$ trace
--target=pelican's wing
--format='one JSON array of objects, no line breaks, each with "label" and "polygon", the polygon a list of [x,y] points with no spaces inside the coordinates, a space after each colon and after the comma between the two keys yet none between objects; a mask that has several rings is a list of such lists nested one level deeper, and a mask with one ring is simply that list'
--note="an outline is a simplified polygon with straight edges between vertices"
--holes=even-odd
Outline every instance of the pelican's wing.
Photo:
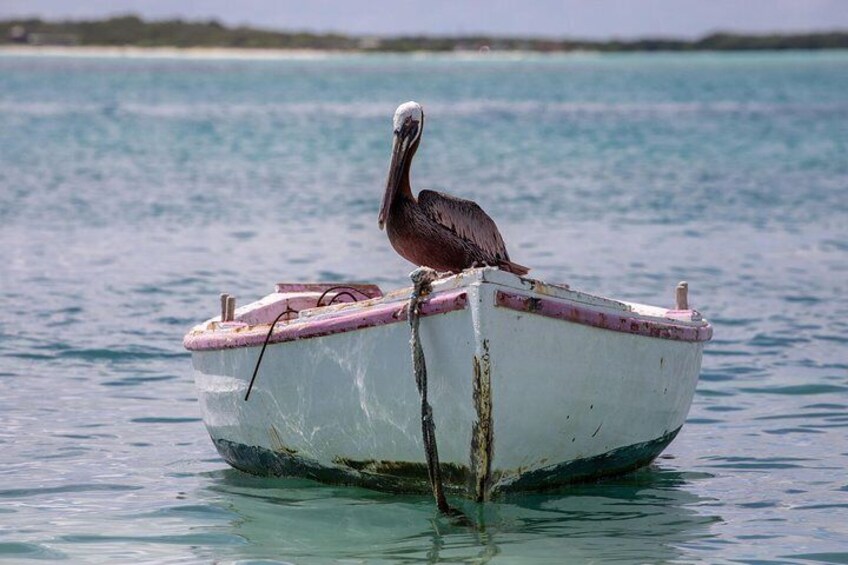
[{"label": "pelican's wing", "polygon": [[421,210],[434,220],[461,238],[478,247],[486,255],[491,256],[493,260],[509,262],[508,254],[503,240],[494,221],[473,201],[459,198],[432,190],[422,190],[418,195],[418,203]]}]

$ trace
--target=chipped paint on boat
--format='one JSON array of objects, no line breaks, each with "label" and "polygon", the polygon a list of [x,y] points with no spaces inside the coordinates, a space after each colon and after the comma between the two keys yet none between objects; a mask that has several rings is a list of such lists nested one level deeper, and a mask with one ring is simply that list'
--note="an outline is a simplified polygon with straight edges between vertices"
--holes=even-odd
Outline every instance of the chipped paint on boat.
[{"label": "chipped paint on boat", "polygon": [[[487,268],[470,270],[437,282],[422,310],[421,336],[428,366],[430,400],[433,407],[443,474],[451,490],[481,501],[503,492],[540,489],[627,471],[651,462],[674,437],[685,420],[697,382],[704,342],[711,337],[712,328],[693,311],[675,311],[606,299]],[[380,297],[308,310],[274,328],[249,402],[243,398],[269,324],[228,326],[213,319],[196,327],[184,340],[191,351],[205,423],[221,455],[233,466],[253,473],[301,476],[328,482],[399,491],[419,491],[428,488],[420,428],[420,403],[412,374],[408,327],[403,323],[408,289]],[[243,319],[252,311],[250,304],[239,311]]]}]

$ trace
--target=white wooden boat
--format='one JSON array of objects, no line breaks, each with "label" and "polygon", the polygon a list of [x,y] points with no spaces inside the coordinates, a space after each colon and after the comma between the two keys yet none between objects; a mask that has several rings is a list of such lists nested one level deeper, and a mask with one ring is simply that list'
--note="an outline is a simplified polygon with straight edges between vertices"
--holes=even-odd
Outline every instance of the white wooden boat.
[{"label": "white wooden boat", "polygon": [[[674,438],[685,421],[698,379],[704,342],[711,338],[712,328],[695,310],[660,308],[599,297],[484,267],[437,281],[421,308],[420,332],[429,374],[429,397],[434,413],[442,473],[447,489],[481,501],[509,491],[536,490],[628,471],[650,463]],[[264,299],[235,310],[232,322],[216,317],[193,328],[183,341],[192,358],[205,424],[220,454],[232,466],[255,474],[306,477],[325,482],[399,491],[429,491],[421,432],[420,401],[412,372],[406,311],[410,288],[384,295],[372,285],[281,285]],[[246,394],[266,337],[268,342],[248,400]]]}]

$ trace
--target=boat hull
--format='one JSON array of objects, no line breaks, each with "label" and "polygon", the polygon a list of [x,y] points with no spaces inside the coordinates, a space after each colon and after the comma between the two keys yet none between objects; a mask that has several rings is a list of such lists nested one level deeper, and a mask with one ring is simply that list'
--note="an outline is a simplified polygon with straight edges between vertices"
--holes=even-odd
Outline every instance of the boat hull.
[{"label": "boat hull", "polygon": [[[710,338],[706,322],[657,321],[624,304],[534,284],[503,273],[480,270],[455,280],[433,294],[420,326],[443,476],[448,489],[481,501],[505,492],[544,489],[628,471],[650,463],[673,439],[685,421],[697,382],[704,340]],[[403,299],[386,298],[379,306],[345,306],[342,314],[292,323],[266,348],[249,400],[244,400],[262,345],[239,338],[224,342],[189,342],[206,427],[223,458],[234,467],[256,474],[305,477],[325,482],[405,492],[429,491],[421,432],[420,401],[413,376]]]}]

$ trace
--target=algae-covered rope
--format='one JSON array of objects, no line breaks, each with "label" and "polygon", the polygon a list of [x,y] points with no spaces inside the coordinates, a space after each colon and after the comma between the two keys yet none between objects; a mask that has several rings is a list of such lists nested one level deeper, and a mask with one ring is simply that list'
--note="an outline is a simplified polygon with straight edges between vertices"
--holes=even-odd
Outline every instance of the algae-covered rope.
[{"label": "algae-covered rope", "polygon": [[429,478],[439,511],[448,516],[467,519],[463,513],[449,505],[445,496],[441,475],[432,409],[429,403],[427,394],[428,388],[426,363],[419,335],[419,305],[421,301],[431,290],[431,284],[437,277],[436,271],[426,267],[420,267],[410,274],[414,287],[408,306],[408,318],[411,331],[410,344],[412,352],[413,369],[417,387],[421,400],[421,414],[422,434],[426,457]]}]

